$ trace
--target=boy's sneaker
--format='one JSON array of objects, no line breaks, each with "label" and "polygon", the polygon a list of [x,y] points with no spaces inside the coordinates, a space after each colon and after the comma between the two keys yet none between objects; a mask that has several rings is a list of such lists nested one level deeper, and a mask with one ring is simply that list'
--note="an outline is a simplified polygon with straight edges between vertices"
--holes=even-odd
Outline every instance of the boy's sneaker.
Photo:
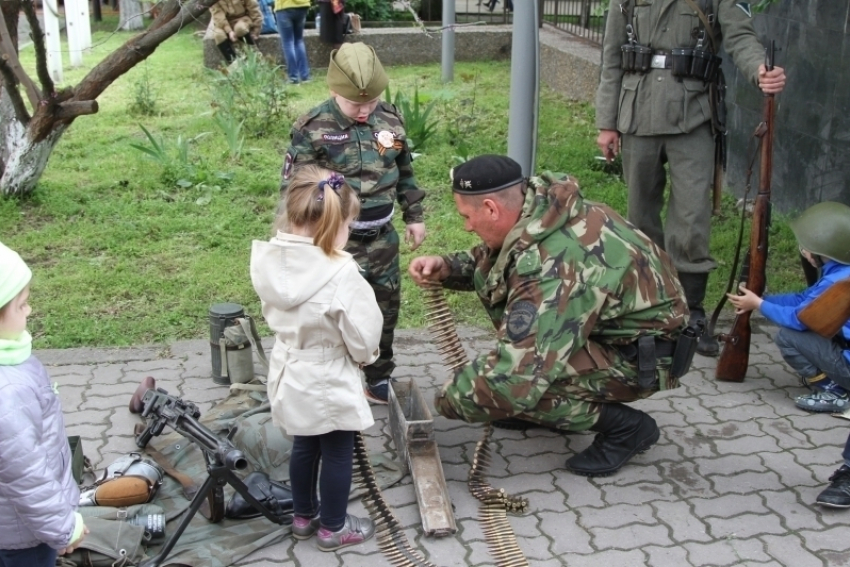
[{"label": "boy's sneaker", "polygon": [[816,502],[823,506],[838,508],[846,508],[850,507],[850,467],[843,465],[829,478],[830,482],[830,486],[818,495]]},{"label": "boy's sneaker", "polygon": [[293,537],[300,540],[308,539],[314,535],[320,528],[320,519],[318,511],[315,516],[310,517],[295,515],[294,514],[291,529]]},{"label": "boy's sneaker", "polygon": [[812,412],[816,412],[843,413],[850,408],[850,398],[846,391],[842,394],[834,392],[824,391],[816,391],[815,393],[797,397],[794,404],[801,409]]},{"label": "boy's sneaker", "polygon": [[333,551],[351,545],[355,545],[363,542],[371,538],[375,532],[375,526],[373,521],[368,518],[360,518],[347,514],[344,526],[339,531],[333,532],[323,527],[319,528],[317,537],[318,541],[318,548],[323,551]]},{"label": "boy's sneaker", "polygon": [[804,379],[805,384],[813,393],[804,396],[796,397],[796,406],[810,412],[822,412],[841,413],[850,408],[850,396],[846,390],[824,374],[822,373],[814,377]]},{"label": "boy's sneaker", "polygon": [[389,379],[385,379],[373,384],[367,384],[365,390],[365,394],[369,402],[374,404],[383,405],[388,404]]}]

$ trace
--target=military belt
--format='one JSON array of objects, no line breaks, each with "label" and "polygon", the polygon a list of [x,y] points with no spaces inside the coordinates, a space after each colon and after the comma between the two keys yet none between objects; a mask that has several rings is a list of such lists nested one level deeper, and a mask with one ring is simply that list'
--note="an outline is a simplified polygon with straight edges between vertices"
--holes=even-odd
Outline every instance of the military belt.
[{"label": "military belt", "polygon": [[672,59],[670,56],[670,54],[664,51],[655,51],[652,56],[650,64],[650,67],[654,69],[670,69],[672,66]]},{"label": "military belt", "polygon": [[363,243],[367,243],[375,241],[381,236],[389,231],[391,224],[389,222],[385,224],[371,229],[361,229],[363,230],[353,229],[349,231],[349,240]]}]

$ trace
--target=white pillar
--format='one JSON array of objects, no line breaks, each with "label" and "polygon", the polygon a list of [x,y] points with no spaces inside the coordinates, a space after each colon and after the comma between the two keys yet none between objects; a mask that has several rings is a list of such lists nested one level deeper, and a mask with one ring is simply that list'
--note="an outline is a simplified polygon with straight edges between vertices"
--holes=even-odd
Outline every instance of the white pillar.
[{"label": "white pillar", "polygon": [[45,41],[45,45],[48,71],[54,82],[59,83],[63,82],[63,69],[59,21],[57,5],[57,0],[43,0],[43,10]]},{"label": "white pillar", "polygon": [[85,0],[65,0],[66,37],[67,36],[70,61],[71,67],[78,67],[82,65],[83,61],[82,52],[84,48],[82,37],[83,33],[79,3],[85,3]]},{"label": "white pillar", "polygon": [[91,25],[90,6],[88,0],[78,0],[79,3],[78,8],[80,15],[82,45],[83,49],[88,49],[92,46],[91,33]]}]

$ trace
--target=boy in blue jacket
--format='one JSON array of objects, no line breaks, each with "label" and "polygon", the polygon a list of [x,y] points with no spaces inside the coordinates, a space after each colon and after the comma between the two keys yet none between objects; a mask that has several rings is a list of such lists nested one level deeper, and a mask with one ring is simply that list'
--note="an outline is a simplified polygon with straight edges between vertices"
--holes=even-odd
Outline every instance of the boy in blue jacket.
[{"label": "boy in blue jacket", "polygon": [[[802,252],[808,261],[820,270],[820,278],[810,287],[799,293],[760,297],[744,287],[740,288],[742,295],[728,294],[728,298],[738,313],[759,309],[765,317],[781,327],[774,339],[785,361],[797,372],[812,393],[796,398],[796,407],[813,412],[843,412],[850,408],[850,321],[846,321],[834,337],[826,338],[810,330],[798,317],[801,311],[836,283],[850,278],[850,207],[838,202],[823,202],[809,208],[790,224]],[[844,465],[830,477],[831,485],[816,498],[820,505],[843,508],[850,507],[850,437],[843,451]]]}]

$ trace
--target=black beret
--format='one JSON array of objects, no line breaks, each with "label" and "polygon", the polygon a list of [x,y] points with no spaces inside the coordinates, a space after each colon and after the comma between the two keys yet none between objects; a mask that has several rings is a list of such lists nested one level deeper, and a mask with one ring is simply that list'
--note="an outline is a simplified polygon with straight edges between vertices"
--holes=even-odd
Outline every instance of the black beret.
[{"label": "black beret", "polygon": [[464,195],[475,195],[496,192],[520,183],[524,179],[520,165],[510,157],[498,155],[482,155],[457,166],[451,170],[453,192]]}]

